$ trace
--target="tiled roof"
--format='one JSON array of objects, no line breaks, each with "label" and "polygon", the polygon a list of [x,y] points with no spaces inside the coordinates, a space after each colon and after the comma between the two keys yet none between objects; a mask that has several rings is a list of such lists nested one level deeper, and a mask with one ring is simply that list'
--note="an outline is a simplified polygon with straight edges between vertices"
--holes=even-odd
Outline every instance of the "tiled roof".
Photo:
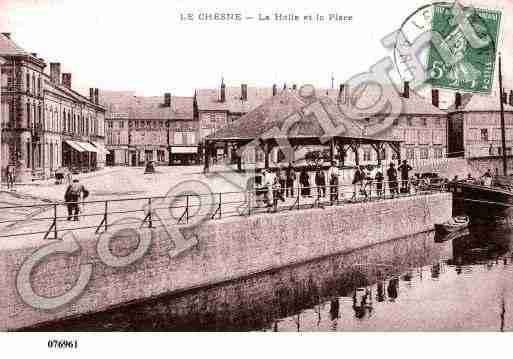
[{"label": "tiled roof", "polygon": [[111,118],[113,114],[126,114],[131,119],[160,119],[183,120],[193,120],[193,97],[171,97],[171,107],[163,107],[164,97],[162,96],[147,97],[135,96],[135,92],[125,91],[107,91],[101,90],[99,94],[100,102],[107,107],[107,118]]},{"label": "tiled roof", "polygon": [[73,100],[88,103],[89,105],[96,106],[104,107],[103,104],[96,105],[93,101],[92,103],[89,98],[80,93],[61,84],[56,84],[52,82],[50,78],[47,74],[43,74],[44,76],[44,84],[46,90],[51,89],[49,90],[57,91],[62,96],[66,96],[73,99]]},{"label": "tiled roof", "polygon": [[[278,95],[270,97],[262,104],[237,120],[220,129],[208,137],[208,139],[249,139],[264,138],[275,128],[282,130],[287,128],[285,136],[289,138],[311,138],[324,136],[325,132],[320,122],[312,116],[305,116],[302,110],[311,103],[319,101],[328,115],[333,126],[337,128],[337,136],[365,139],[376,139],[378,138],[365,136],[365,127],[350,119],[341,112],[335,102],[327,96],[318,94],[307,101],[299,97],[295,91],[283,90]],[[298,116],[298,120],[292,120],[293,116]],[[385,140],[393,140],[386,138],[381,138]]]},{"label": "tiled roof", "polygon": [[[356,111],[363,116],[368,115],[370,116],[375,114],[372,110],[381,102],[381,95],[385,98],[396,99],[400,100],[400,105],[392,113],[397,114],[410,115],[445,115],[446,112],[432,105],[429,99],[426,99],[417,94],[414,90],[410,89],[408,98],[402,97],[402,91],[391,85],[370,84],[363,89],[358,89],[358,92],[351,91],[351,101],[346,101],[347,104],[342,104],[342,108],[348,108],[348,106],[355,106],[360,110]],[[320,89],[318,93],[325,95],[335,101],[338,101],[339,95],[339,90],[332,89],[326,90]],[[390,111],[384,109],[385,112]]]},{"label": "tiled roof", "polygon": [[0,55],[5,56],[30,56],[31,54],[22,48],[13,41],[13,40],[2,34],[0,34]]},{"label": "tiled roof", "polygon": [[200,89],[196,90],[196,99],[199,111],[228,111],[234,113],[246,113],[252,110],[261,104],[267,99],[272,96],[272,87],[247,87],[247,100],[242,101],[241,98],[242,92],[241,87],[225,87],[226,98],[225,102],[220,102],[220,89]]},{"label": "tiled roof", "polygon": [[[490,95],[462,94],[462,104],[459,109],[455,109],[454,105],[451,106],[448,111],[451,112],[459,111],[463,112],[482,111],[500,111],[499,94]],[[504,107],[504,111],[513,111],[513,107],[505,102]]]}]

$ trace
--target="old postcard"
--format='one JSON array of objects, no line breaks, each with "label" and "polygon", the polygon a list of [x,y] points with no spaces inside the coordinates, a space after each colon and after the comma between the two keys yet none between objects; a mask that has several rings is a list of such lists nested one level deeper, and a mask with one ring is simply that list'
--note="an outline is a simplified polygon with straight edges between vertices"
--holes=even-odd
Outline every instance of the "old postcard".
[{"label": "old postcard", "polygon": [[[1,0],[0,11],[0,330],[20,339],[42,331],[45,339],[32,348],[48,353],[79,351],[92,345],[77,332],[130,333],[116,338],[131,348],[148,332],[166,332],[164,337],[147,336],[161,345],[181,337],[176,332],[252,332],[239,344],[241,349],[268,347],[258,343],[258,332],[340,332],[331,337],[338,341],[350,332],[504,332],[513,330],[513,253],[512,248],[513,184],[513,1],[505,0],[431,2],[422,0],[301,2],[288,0],[249,2],[231,1]],[[225,348],[223,344],[198,346],[190,335],[183,343],[210,351]]]}]

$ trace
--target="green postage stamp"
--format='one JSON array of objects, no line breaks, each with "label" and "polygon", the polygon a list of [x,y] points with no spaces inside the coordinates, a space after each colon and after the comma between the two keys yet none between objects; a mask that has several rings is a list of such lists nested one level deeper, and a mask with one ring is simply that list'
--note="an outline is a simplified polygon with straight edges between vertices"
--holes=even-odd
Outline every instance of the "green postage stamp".
[{"label": "green postage stamp", "polygon": [[500,11],[480,9],[471,7],[465,7],[457,3],[451,4],[435,5],[433,10],[432,25],[432,39],[428,57],[428,82],[434,87],[477,93],[489,94],[492,89],[497,48],[499,36],[501,15]]}]

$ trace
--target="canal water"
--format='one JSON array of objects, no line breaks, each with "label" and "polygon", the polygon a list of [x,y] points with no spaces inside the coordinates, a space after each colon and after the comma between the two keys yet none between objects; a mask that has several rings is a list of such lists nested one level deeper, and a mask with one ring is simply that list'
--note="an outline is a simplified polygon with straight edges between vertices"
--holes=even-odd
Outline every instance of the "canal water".
[{"label": "canal water", "polygon": [[471,227],[463,236],[440,243],[435,242],[435,232],[422,233],[340,255],[328,257],[252,276],[240,280],[175,295],[168,295],[123,307],[27,329],[49,331],[308,331],[433,331],[443,330],[508,331],[513,329],[513,254],[511,250],[512,229],[503,225]]}]

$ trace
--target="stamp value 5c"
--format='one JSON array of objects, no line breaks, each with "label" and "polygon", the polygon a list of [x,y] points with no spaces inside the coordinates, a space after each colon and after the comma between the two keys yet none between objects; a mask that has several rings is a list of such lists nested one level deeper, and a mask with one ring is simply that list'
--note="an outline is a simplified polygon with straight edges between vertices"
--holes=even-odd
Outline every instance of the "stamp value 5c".
[{"label": "stamp value 5c", "polygon": [[428,66],[429,82],[434,87],[456,90],[466,92],[489,94],[493,84],[495,63],[500,26],[501,15],[500,11],[480,9],[471,7],[464,7],[456,2],[452,5],[441,4],[434,7],[432,21],[432,39],[428,57]]}]

